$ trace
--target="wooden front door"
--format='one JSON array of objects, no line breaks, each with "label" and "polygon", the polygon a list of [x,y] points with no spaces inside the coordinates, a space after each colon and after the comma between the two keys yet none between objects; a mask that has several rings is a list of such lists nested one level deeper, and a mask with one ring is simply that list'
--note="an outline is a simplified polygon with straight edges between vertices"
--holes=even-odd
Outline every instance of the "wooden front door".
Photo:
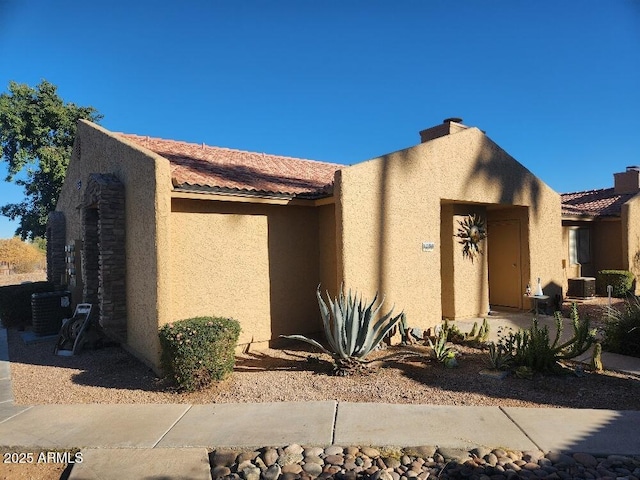
[{"label": "wooden front door", "polygon": [[516,308],[521,308],[524,289],[521,282],[520,220],[506,220],[503,221],[488,222],[488,253],[489,300],[491,306],[502,306]]}]

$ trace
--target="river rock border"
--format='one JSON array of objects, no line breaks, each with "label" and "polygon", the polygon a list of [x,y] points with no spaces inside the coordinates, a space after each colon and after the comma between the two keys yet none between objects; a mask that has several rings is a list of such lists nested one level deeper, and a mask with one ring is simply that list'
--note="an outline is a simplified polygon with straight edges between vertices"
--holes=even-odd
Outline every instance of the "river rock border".
[{"label": "river rock border", "polygon": [[422,446],[407,448],[383,447],[378,448],[350,446],[308,447],[293,444],[285,447],[267,447],[256,449],[216,449],[209,454],[212,478],[218,480],[311,480],[316,479],[363,480],[461,479],[484,480],[535,479],[589,479],[594,478],[640,480],[640,456],[633,457],[617,455],[599,456],[583,453],[544,453],[540,451],[519,451],[478,447],[468,451],[457,449]]}]

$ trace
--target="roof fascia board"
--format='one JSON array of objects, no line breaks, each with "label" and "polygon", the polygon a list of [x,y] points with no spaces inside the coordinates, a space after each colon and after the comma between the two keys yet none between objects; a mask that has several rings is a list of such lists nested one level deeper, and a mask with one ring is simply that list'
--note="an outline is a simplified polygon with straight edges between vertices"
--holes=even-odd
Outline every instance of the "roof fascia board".
[{"label": "roof fascia board", "polygon": [[566,220],[566,222],[612,222],[621,220],[619,216],[590,216],[562,215],[563,224]]},{"label": "roof fascia board", "polygon": [[256,196],[258,195],[229,194],[209,192],[179,191],[175,190],[171,192],[171,198],[220,201],[261,204],[302,206],[320,206],[335,203],[334,196],[314,200],[310,199],[266,197]]}]

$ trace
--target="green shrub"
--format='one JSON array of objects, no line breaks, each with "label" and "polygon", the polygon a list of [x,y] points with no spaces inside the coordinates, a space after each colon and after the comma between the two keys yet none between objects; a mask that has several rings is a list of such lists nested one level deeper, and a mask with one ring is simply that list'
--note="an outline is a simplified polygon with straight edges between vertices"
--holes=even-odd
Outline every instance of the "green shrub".
[{"label": "green shrub", "polygon": [[625,308],[622,312],[612,309],[609,315],[610,317],[605,326],[603,348],[607,351],[615,353],[637,357],[640,357],[640,301],[637,296],[626,302]]},{"label": "green shrub", "polygon": [[9,328],[15,327],[22,328],[32,324],[32,315],[31,294],[38,293],[55,291],[56,287],[51,283],[45,281],[0,287],[0,318],[4,327]]},{"label": "green shrub", "polygon": [[214,381],[222,380],[233,371],[235,363],[235,349],[240,331],[240,325],[236,320],[225,318],[203,317],[197,317],[167,324],[160,329],[159,334],[162,351],[161,360],[164,373],[168,376],[183,390],[192,391],[204,388]]},{"label": "green shrub", "polygon": [[622,298],[631,293],[633,286],[635,277],[630,271],[622,270],[600,270],[596,277],[596,289],[598,294],[603,295],[607,295],[607,285],[613,285],[613,297]]}]

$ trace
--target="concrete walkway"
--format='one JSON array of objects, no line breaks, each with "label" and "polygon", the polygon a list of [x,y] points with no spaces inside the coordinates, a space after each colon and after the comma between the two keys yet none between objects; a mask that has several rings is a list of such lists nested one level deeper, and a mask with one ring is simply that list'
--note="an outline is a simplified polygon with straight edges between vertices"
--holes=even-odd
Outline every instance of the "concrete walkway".
[{"label": "concrete walkway", "polygon": [[[6,338],[6,331],[0,329],[0,443],[6,452],[16,448],[62,450],[80,447],[84,455],[83,462],[74,466],[70,478],[137,478],[143,473],[147,479],[157,475],[163,478],[210,478],[207,448],[283,446],[293,443],[322,446],[336,445],[410,446],[431,445],[469,450],[478,446],[531,450],[604,454],[640,455],[640,411],[469,407],[365,403],[317,402],[189,405],[172,404],[126,405],[97,405],[93,404],[21,406],[13,404]],[[640,371],[640,359],[627,359],[636,371]]]}]

